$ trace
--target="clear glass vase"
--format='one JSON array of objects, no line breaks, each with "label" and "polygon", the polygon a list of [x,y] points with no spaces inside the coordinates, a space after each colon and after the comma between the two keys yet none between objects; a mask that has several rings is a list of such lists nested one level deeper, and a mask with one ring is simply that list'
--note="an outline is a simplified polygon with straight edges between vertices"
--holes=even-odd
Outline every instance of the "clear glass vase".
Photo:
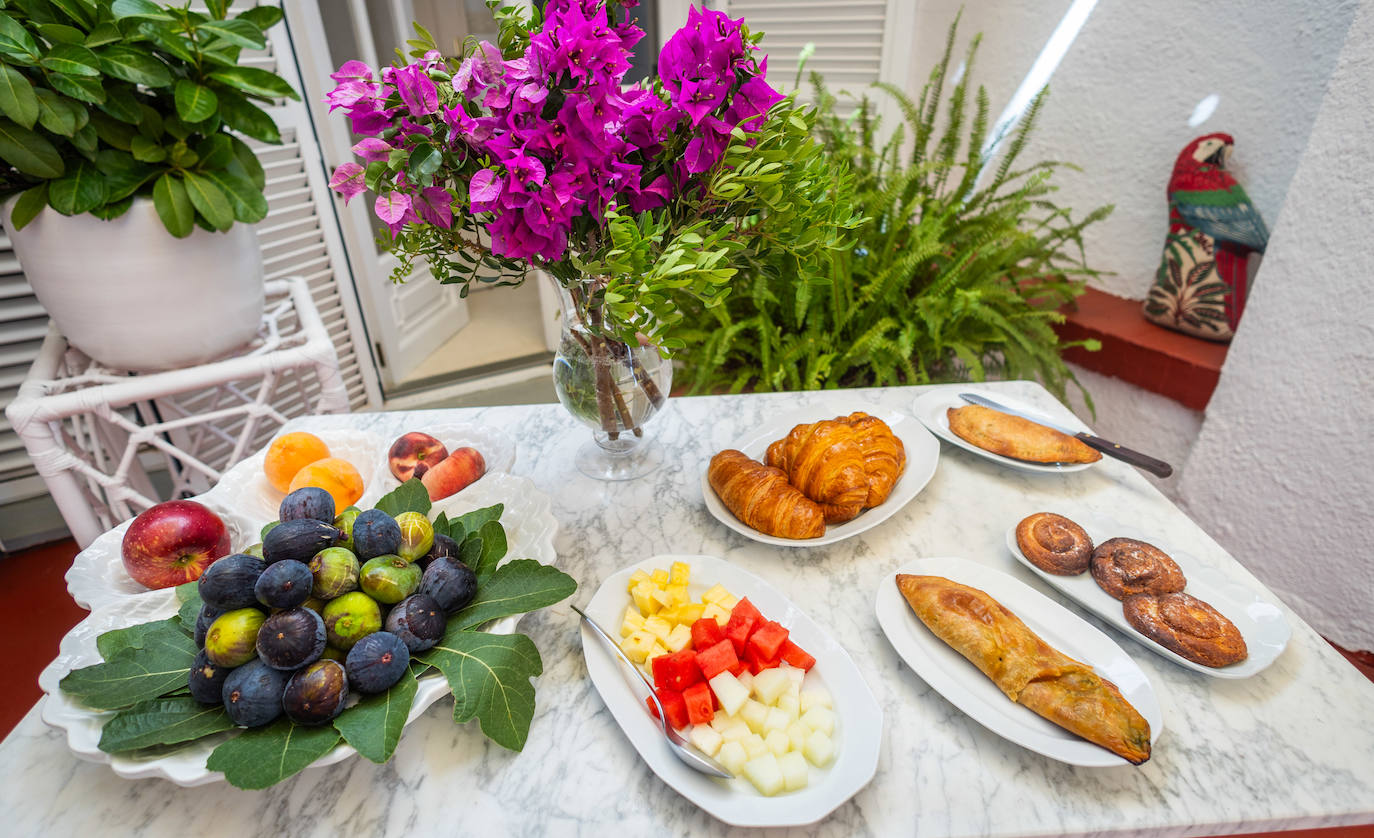
[{"label": "clear glass vase", "polygon": [[579,448],[575,455],[576,466],[584,475],[601,480],[628,480],[652,472],[663,462],[663,454],[646,435],[644,425],[663,408],[671,388],[672,364],[654,344],[629,344],[594,334],[585,321],[587,314],[579,305],[583,289],[559,287],[562,309],[561,339],[554,361],[554,384],[560,402],[569,413],[592,430],[592,439]]}]

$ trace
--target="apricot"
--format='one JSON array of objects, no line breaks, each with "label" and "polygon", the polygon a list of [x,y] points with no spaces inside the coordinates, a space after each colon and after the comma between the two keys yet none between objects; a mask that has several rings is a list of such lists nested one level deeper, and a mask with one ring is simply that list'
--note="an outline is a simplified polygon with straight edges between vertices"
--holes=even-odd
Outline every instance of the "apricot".
[{"label": "apricot", "polygon": [[264,462],[264,472],[270,484],[280,492],[289,492],[294,476],[304,467],[317,461],[330,457],[328,446],[318,437],[307,432],[291,432],[276,438],[269,447]]},{"label": "apricot", "polygon": [[310,486],[321,488],[332,496],[337,508],[345,508],[354,504],[361,498],[364,490],[362,477],[356,468],[349,462],[339,458],[328,457],[310,463],[299,470],[290,482],[288,491],[294,491],[300,488]]}]

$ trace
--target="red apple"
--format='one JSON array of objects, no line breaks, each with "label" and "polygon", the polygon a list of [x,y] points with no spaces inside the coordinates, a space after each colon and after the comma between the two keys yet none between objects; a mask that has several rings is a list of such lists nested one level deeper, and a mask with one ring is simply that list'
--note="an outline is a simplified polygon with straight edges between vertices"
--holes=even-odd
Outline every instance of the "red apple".
[{"label": "red apple", "polygon": [[212,562],[228,554],[231,549],[230,534],[223,520],[211,510],[197,502],[186,500],[174,500],[155,505],[137,516],[130,525],[123,538],[121,549],[123,564],[130,577],[149,588],[164,588],[195,581]]},{"label": "red apple", "polygon": [[453,495],[481,477],[485,471],[485,462],[480,452],[470,446],[454,450],[449,456],[432,467],[420,477],[427,491],[432,502]]},{"label": "red apple", "polygon": [[438,438],[420,432],[409,432],[398,438],[390,448],[388,456],[390,470],[398,480],[405,482],[413,477],[422,477],[434,465],[442,461],[450,455],[446,447]]}]

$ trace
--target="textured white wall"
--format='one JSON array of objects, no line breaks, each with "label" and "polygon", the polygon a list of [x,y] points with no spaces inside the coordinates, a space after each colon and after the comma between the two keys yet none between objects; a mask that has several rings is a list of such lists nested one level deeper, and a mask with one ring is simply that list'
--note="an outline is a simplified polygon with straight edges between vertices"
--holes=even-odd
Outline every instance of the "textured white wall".
[{"label": "textured white wall", "polygon": [[1374,407],[1374,298],[1369,290],[1374,261],[1368,246],[1370,221],[1374,216],[1374,162],[1367,145],[1374,132],[1374,0],[1365,0],[1348,37],[1271,238],[1269,251],[1178,490],[1188,513],[1326,636],[1350,648],[1374,649],[1374,449],[1369,430]]}]

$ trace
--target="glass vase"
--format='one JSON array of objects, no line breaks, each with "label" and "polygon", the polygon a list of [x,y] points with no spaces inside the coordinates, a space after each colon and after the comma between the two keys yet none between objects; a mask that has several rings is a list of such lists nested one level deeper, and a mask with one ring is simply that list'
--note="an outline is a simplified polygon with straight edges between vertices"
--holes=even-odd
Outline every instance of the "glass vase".
[{"label": "glass vase", "polygon": [[585,475],[600,480],[628,480],[654,471],[664,461],[662,452],[645,433],[644,427],[663,407],[671,388],[672,364],[655,345],[644,343],[630,344],[594,333],[586,321],[590,315],[578,304],[584,297],[579,289],[558,286],[562,307],[561,338],[554,362],[554,385],[561,404],[572,416],[592,429],[592,438],[575,452],[576,467]]}]

